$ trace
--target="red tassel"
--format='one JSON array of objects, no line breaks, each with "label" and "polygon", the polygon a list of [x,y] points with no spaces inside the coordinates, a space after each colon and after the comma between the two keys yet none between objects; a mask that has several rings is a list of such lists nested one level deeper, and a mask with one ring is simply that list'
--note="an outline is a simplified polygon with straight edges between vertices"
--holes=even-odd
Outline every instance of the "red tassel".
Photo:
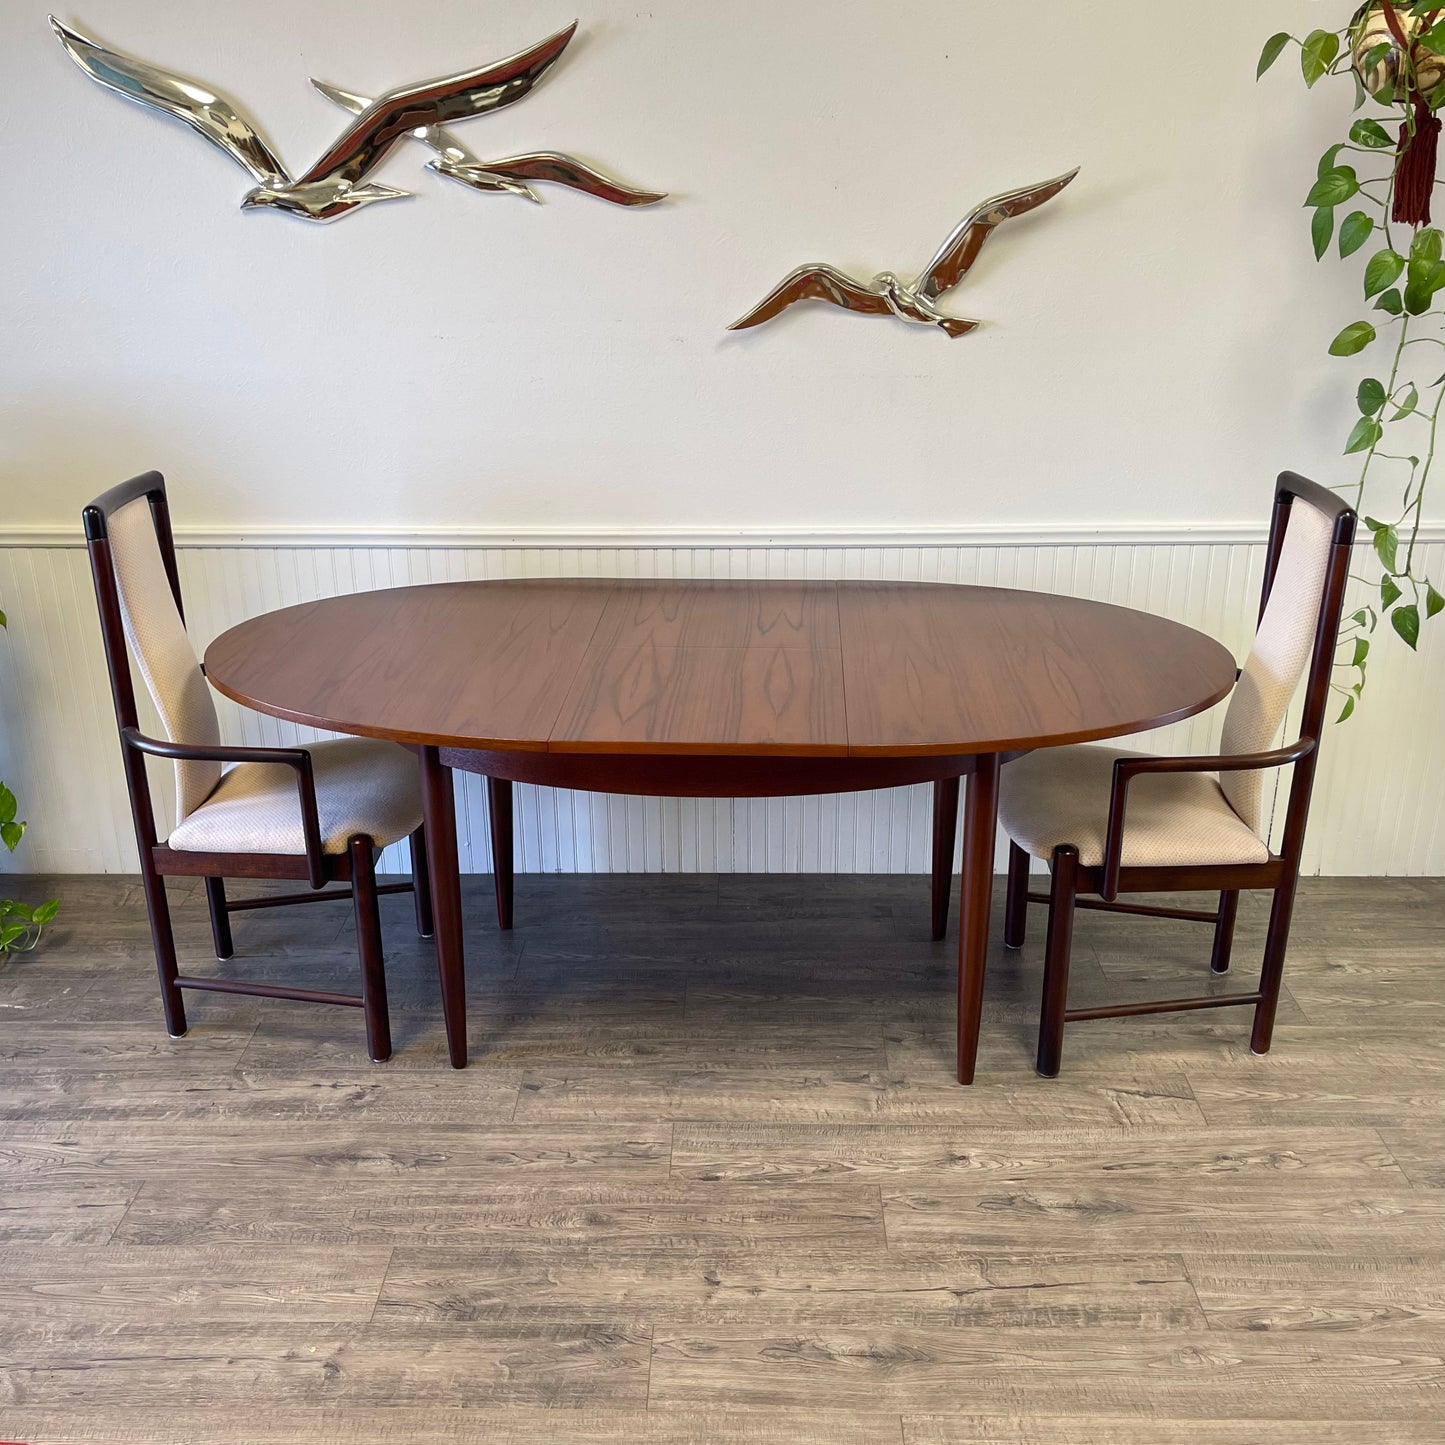
[{"label": "red tassel", "polygon": [[1436,177],[1439,134],[1442,128],[1442,121],[1431,113],[1423,97],[1416,95],[1415,100],[1415,130],[1411,138],[1408,125],[1402,126],[1400,134],[1400,158],[1396,174],[1392,217],[1395,222],[1412,226],[1428,226],[1431,222],[1431,204]]}]

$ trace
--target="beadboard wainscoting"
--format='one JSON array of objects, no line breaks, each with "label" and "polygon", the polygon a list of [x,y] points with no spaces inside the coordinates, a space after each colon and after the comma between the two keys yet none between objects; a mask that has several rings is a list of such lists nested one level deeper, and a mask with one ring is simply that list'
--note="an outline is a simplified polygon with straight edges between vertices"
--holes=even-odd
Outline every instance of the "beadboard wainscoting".
[{"label": "beadboard wainscoting", "polygon": [[[497,534],[475,531],[407,535],[179,532],[179,558],[190,628],[199,652],[219,631],[260,612],[332,594],[437,581],[532,576],[654,576],[714,578],[861,578],[997,585],[1072,594],[1147,610],[1206,630],[1242,656],[1253,631],[1263,560],[1263,528],[1208,526],[1165,532],[1153,530],[801,535]],[[39,532],[10,536],[0,548],[0,595],[11,625],[0,637],[5,703],[0,768],[33,826],[5,869],[28,872],[132,872],[136,861],[85,551],[72,536]],[[735,801],[640,799],[521,787],[517,802],[518,868],[528,872],[927,872],[931,792],[920,788],[834,797]],[[1306,853],[1306,871],[1328,875],[1437,875],[1445,873],[1445,749],[1440,748],[1440,704],[1445,695],[1445,628],[1435,623],[1413,659],[1394,638],[1380,647],[1361,714],[1326,737]],[[464,871],[491,871],[484,804],[478,778],[458,774],[460,849]],[[258,745],[293,744],[316,734],[218,700],[227,739]],[[1217,739],[1220,709],[1145,737],[1137,745],[1159,751],[1209,751]],[[1445,576],[1445,529],[1435,527],[1424,544],[1424,570]],[[404,844],[382,860],[386,871],[407,870]],[[169,768],[156,769],[157,796],[171,804]]]}]

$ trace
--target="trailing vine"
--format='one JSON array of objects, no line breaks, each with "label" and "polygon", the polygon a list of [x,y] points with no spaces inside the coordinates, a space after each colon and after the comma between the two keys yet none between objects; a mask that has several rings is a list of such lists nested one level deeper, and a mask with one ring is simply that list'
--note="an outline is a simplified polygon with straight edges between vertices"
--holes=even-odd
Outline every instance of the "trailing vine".
[{"label": "trailing vine", "polygon": [[[1340,31],[1314,30],[1301,40],[1284,31],[1265,42],[1256,75],[1262,78],[1291,44],[1299,47],[1303,81],[1311,90],[1322,78],[1348,75],[1353,79],[1355,116],[1347,137],[1324,152],[1305,202],[1317,261],[1334,245],[1343,259],[1376,242],[1363,271],[1364,298],[1373,304],[1371,316],[1346,325],[1328,346],[1331,356],[1354,357],[1381,339],[1394,343],[1385,379],[1368,375],[1357,388],[1357,411],[1343,454],[1362,458],[1357,479],[1341,486],[1370,530],[1380,577],[1355,577],[1369,588],[1368,599],[1342,627],[1335,689],[1344,699],[1340,722],[1352,715],[1365,686],[1373,634],[1382,616],[1411,650],[1417,649],[1422,624],[1445,610],[1445,597],[1419,568],[1421,519],[1436,456],[1445,386],[1445,311],[1434,304],[1445,287],[1445,235],[1430,223],[1442,110],[1445,106],[1445,4],[1390,0],[1367,0]],[[1429,357],[1420,374],[1441,373],[1433,382],[1414,379],[1411,367]]]},{"label": "trailing vine", "polygon": [[[44,928],[56,915],[60,906],[57,898],[33,907],[12,900],[0,899],[0,954],[16,951],[28,951],[36,946]],[[8,852],[13,852],[23,837],[28,824],[17,817],[18,805],[15,795],[4,782],[0,782],[0,840]],[[0,628],[8,627],[7,616],[0,610]]]}]

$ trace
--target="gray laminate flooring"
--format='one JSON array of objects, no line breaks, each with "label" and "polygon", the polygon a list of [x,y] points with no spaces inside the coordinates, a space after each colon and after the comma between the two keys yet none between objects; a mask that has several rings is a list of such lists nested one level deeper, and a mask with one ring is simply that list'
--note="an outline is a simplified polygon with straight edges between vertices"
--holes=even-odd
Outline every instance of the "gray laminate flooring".
[{"label": "gray laminate flooring", "polygon": [[[0,962],[0,1437],[46,1445],[99,1441],[176,1445],[972,1445],[1416,1445],[1445,1436],[1445,881],[1314,881],[1304,885],[1274,1053],[1250,1056],[1246,1010],[1070,1026],[1062,1078],[1043,1082],[1031,1072],[1043,915],[1021,955],[993,951],[978,1085],[962,1090],[951,1079],[955,947],[927,940],[927,880],[906,877],[520,877],[516,932],[497,935],[487,878],[466,880],[472,1067],[447,1069],[430,946],[416,939],[406,896],[384,899],[396,1057],[370,1065],[357,1012],[215,995],[190,995],[191,1034],[172,1042],[161,1027],[143,907],[134,880],[62,878],[63,916],[39,954]],[[200,891],[182,884],[173,891],[183,966],[350,989],[356,969],[346,904],[237,916],[237,959],[215,965]],[[1101,1002],[1207,988],[1208,928],[1087,913],[1078,923],[1073,1000]],[[1239,918],[1237,974],[1254,974],[1266,902],[1247,896]]]}]

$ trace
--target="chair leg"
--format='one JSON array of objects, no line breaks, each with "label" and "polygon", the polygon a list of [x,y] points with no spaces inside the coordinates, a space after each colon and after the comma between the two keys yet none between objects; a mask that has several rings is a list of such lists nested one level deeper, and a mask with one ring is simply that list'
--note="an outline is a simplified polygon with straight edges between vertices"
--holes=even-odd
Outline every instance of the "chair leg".
[{"label": "chair leg", "polygon": [[1036,1067],[1039,1076],[1057,1077],[1060,1069],[1070,966],[1078,851],[1072,845],[1055,848],[1053,855],[1045,963],[1045,975]]},{"label": "chair leg", "polygon": [[430,939],[435,935],[430,886],[429,864],[427,853],[425,827],[421,826],[411,834],[410,839],[414,901],[417,932],[423,938]]},{"label": "chair leg", "polygon": [[364,835],[356,835],[348,840],[357,941],[360,961],[363,1003],[369,1055],[374,1062],[384,1062],[392,1054],[381,929],[372,839]]},{"label": "chair leg", "polygon": [[961,779],[955,777],[936,780],[934,786],[932,857],[931,935],[934,942],[943,939],[947,932],[949,904],[953,873],[953,865],[958,835],[958,822]]},{"label": "chair leg", "polygon": [[1250,1045],[1252,1053],[1263,1055],[1269,1051],[1281,987],[1298,876],[1291,876],[1275,890],[1266,942],[1260,989],[1264,996],[1256,1007]]},{"label": "chair leg", "polygon": [[158,874],[143,851],[141,864],[142,878],[167,1030],[171,1037],[181,1037],[188,1031],[182,992],[175,982],[178,975],[177,958],[164,878]]},{"label": "chair leg", "polygon": [[218,960],[230,960],[234,955],[234,948],[223,880],[219,878],[205,877],[204,882],[213,935],[215,954]]},{"label": "chair leg", "polygon": [[1228,972],[1239,899],[1239,890],[1221,891],[1219,910],[1216,923],[1211,961],[1211,973],[1220,975]]},{"label": "chair leg", "polygon": [[489,776],[486,781],[497,912],[499,929],[506,932],[512,929],[514,916],[514,855],[513,786],[509,780]]},{"label": "chair leg", "polygon": [[1031,858],[1029,853],[1010,840],[1003,941],[1007,948],[1020,949],[1025,941],[1027,909],[1027,896]]}]

